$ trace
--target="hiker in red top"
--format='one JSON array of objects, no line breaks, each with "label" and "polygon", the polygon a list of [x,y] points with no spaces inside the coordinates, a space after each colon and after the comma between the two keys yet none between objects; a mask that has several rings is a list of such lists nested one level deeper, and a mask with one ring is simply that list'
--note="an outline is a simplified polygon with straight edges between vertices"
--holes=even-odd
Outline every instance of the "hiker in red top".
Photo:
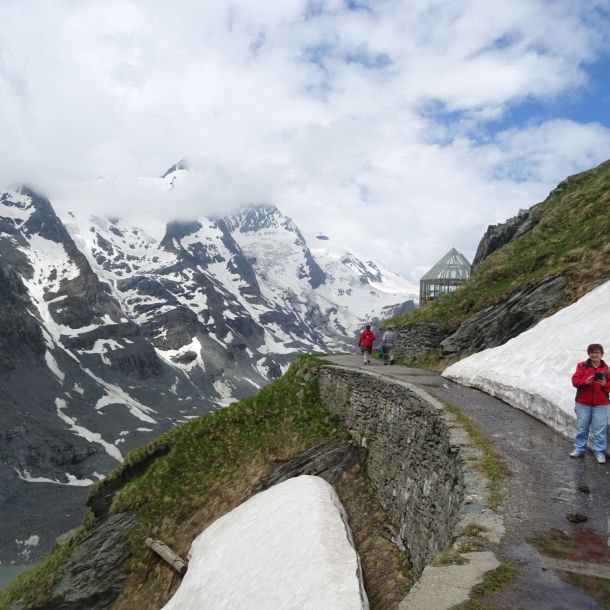
[{"label": "hiker in red top", "polygon": [[586,450],[590,426],[593,432],[595,457],[598,463],[606,463],[606,457],[609,393],[608,372],[608,365],[602,360],[603,348],[600,344],[592,344],[587,347],[588,359],[577,364],[576,370],[572,377],[572,385],[577,389],[575,401],[575,405],[577,432],[574,442],[574,449],[570,454],[571,458],[584,456]]},{"label": "hiker in red top", "polygon": [[376,339],[376,335],[371,331],[371,326],[367,324],[365,328],[360,335],[358,345],[360,346],[363,357],[363,364],[370,364],[371,360],[370,359],[371,356],[373,343]]}]

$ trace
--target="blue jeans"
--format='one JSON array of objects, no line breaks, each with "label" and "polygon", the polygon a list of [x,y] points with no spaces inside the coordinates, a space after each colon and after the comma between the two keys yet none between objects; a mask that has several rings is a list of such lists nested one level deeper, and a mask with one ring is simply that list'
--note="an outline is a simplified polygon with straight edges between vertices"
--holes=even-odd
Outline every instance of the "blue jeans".
[{"label": "blue jeans", "polygon": [[594,452],[605,454],[607,441],[606,437],[608,422],[608,406],[598,406],[592,407],[575,403],[577,433],[574,442],[574,449],[583,454],[586,450],[589,433],[589,427],[591,427],[594,437]]}]

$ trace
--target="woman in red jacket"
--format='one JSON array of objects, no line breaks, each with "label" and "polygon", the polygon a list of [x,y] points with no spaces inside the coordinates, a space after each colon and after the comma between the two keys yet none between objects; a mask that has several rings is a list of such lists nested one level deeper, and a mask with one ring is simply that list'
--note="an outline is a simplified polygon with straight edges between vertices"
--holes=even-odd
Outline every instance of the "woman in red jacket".
[{"label": "woman in red jacket", "polygon": [[603,348],[600,344],[590,344],[587,349],[589,358],[585,361],[578,363],[576,370],[572,378],[572,385],[577,388],[575,403],[577,432],[574,442],[574,450],[570,453],[570,457],[580,457],[585,454],[589,433],[590,426],[594,436],[594,452],[598,463],[606,463],[606,455],[609,395],[608,372],[608,365],[602,360]]},{"label": "woman in red jacket", "polygon": [[372,332],[370,325],[366,325],[366,327],[360,335],[358,344],[361,348],[363,355],[364,360],[363,364],[370,364],[370,360],[372,349],[373,343],[377,336]]}]

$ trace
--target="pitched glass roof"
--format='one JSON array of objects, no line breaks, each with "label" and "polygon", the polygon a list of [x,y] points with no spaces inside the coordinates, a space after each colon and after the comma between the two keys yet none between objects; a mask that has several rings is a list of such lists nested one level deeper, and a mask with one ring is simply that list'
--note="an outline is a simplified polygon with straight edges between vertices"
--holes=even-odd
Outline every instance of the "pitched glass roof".
[{"label": "pitched glass roof", "polygon": [[471,265],[465,257],[454,248],[451,248],[425,275],[421,277],[421,280],[443,279],[452,279],[465,280],[470,277]]}]

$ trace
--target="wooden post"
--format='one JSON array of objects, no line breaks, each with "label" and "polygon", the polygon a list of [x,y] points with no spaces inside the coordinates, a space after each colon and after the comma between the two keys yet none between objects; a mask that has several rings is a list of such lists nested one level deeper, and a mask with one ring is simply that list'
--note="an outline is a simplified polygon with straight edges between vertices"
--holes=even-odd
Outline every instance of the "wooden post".
[{"label": "wooden post", "polygon": [[172,549],[159,540],[147,538],[144,543],[165,561],[181,576],[185,574],[188,568],[188,564],[181,559]]}]

